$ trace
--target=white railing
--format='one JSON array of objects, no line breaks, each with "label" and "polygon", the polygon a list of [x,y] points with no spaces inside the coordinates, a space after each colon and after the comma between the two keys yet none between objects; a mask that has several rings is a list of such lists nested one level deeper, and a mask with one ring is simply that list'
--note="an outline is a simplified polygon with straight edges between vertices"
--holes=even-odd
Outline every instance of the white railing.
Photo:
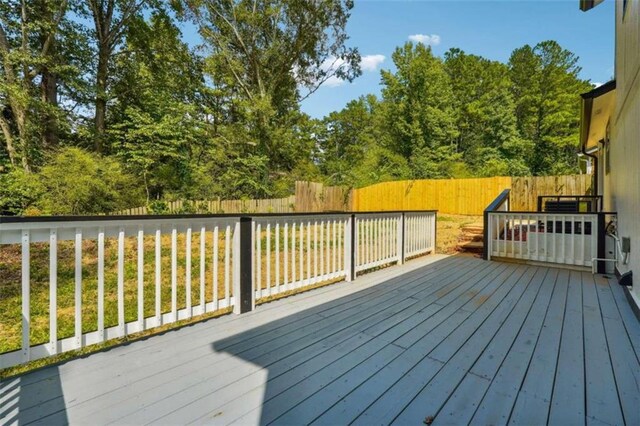
[{"label": "white railing", "polygon": [[13,299],[21,308],[0,310],[0,323],[14,339],[11,344],[0,345],[0,369],[129,335],[231,307],[236,314],[251,310],[257,300],[283,293],[340,280],[352,281],[358,273],[403,262],[407,258],[433,252],[435,247],[436,212],[410,212],[261,215],[246,216],[220,215],[30,218],[0,218],[0,251],[5,251],[3,259],[15,259],[4,263],[0,272],[3,287],[15,290]]},{"label": "white railing", "polygon": [[402,240],[403,230],[402,226],[403,217],[403,213],[380,213],[378,214],[356,215],[355,273],[360,272],[395,262],[402,263]]},{"label": "white railing", "polygon": [[405,214],[405,233],[405,250],[404,257],[409,258],[431,252],[435,251],[436,235],[436,219],[435,215],[428,212],[410,212]]},{"label": "white railing", "polygon": [[[99,343],[222,309],[234,305],[233,288],[239,285],[238,232],[239,219],[230,217],[210,218],[152,218],[144,219],[56,220],[0,223],[0,246],[20,244],[21,248],[21,350],[2,354],[0,358],[0,368],[6,367]],[[31,251],[48,251],[48,320],[49,338],[47,343],[31,346],[32,316],[32,273],[43,275],[43,270],[33,271],[32,262],[39,266],[43,257],[31,257]],[[63,262],[73,267],[73,335],[59,338],[58,321],[61,314],[58,304],[58,290],[65,287],[59,274],[59,264]],[[93,325],[83,322],[87,310],[95,310]],[[82,304],[87,292],[95,298],[95,307]],[[178,301],[178,281],[185,298]],[[197,304],[193,304],[193,293],[197,293]],[[198,264],[193,264],[193,258],[197,258]]]},{"label": "white railing", "polygon": [[540,213],[518,212],[488,212],[488,229],[486,233],[489,258],[494,257],[510,258],[546,262],[569,265],[592,266],[592,259],[598,257],[598,235],[602,230],[598,229],[598,214],[588,213]]},{"label": "white railing", "polygon": [[253,222],[253,287],[256,299],[260,299],[324,282],[348,278],[350,262],[350,230],[351,216],[346,214],[324,214],[318,215],[278,216],[256,217]]}]

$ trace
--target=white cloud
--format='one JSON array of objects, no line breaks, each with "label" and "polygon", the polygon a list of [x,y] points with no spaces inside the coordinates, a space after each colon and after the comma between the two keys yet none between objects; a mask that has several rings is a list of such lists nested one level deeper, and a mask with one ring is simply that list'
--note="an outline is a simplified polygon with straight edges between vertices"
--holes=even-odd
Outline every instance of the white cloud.
[{"label": "white cloud", "polygon": [[413,42],[417,43],[421,43],[425,45],[435,46],[440,44],[441,39],[439,35],[435,34],[430,35],[420,34],[409,35],[408,39]]},{"label": "white cloud", "polygon": [[603,85],[605,83],[599,82],[592,82],[591,84],[596,88]]},{"label": "white cloud", "polygon": [[362,71],[374,71],[383,63],[385,59],[384,55],[377,54],[375,55],[368,55],[362,56],[360,64]]},{"label": "white cloud", "polygon": [[[363,71],[368,72],[375,71],[384,61],[386,59],[384,55],[377,54],[375,55],[366,55],[361,58],[360,65]],[[324,61],[321,67],[325,71],[334,73],[344,66],[346,66],[346,62],[340,58],[331,57]],[[335,75],[331,75],[324,83],[324,86],[329,87],[339,87],[346,83],[346,81],[341,79]]]}]

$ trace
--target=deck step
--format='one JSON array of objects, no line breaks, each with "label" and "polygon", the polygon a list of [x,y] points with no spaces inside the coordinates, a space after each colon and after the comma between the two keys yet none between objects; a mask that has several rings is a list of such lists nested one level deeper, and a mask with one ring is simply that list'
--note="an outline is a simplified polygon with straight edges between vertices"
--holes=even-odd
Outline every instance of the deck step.
[{"label": "deck step", "polygon": [[458,241],[457,250],[461,252],[480,253],[483,251],[484,243],[483,244],[484,236],[484,227],[482,223],[471,223],[473,224],[468,224],[461,227],[461,234]]},{"label": "deck step", "polygon": [[463,242],[458,245],[458,249],[461,251],[470,252],[482,252],[484,247],[484,243],[481,241],[471,241],[467,242]]}]

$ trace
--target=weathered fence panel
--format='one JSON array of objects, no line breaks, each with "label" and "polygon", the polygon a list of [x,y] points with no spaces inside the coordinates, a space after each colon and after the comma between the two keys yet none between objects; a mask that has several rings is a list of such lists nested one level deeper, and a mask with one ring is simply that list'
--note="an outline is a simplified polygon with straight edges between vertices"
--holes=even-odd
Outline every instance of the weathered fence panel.
[{"label": "weathered fence panel", "polygon": [[351,209],[351,202],[350,200],[351,192],[348,187],[338,186],[325,186],[321,183],[310,182],[306,181],[296,181],[295,186],[295,211],[300,212],[314,212],[347,211]]},{"label": "weathered fence panel", "polygon": [[511,189],[511,211],[535,211],[537,207],[537,197],[544,195],[592,195],[592,175],[583,174],[583,175],[550,176],[532,177],[516,177],[512,178]]}]

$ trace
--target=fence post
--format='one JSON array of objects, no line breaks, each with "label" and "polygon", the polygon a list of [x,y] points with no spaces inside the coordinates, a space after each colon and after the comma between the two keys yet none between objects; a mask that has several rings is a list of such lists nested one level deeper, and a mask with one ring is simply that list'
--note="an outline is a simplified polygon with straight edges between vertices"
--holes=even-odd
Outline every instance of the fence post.
[{"label": "fence post", "polygon": [[[356,261],[355,257],[356,249],[356,218],[355,214],[351,214],[348,221],[348,227],[347,232],[345,236],[345,244],[347,245],[347,249],[345,251],[345,262],[347,274],[346,279],[347,283],[353,281],[356,277]],[[349,239],[346,239],[348,233]]]},{"label": "fence post", "polygon": [[234,313],[240,314],[253,311],[254,300],[252,276],[253,260],[253,242],[252,233],[253,221],[252,217],[241,217],[239,224],[239,246],[237,247],[239,252],[239,279],[237,285],[234,289],[235,300]]}]

